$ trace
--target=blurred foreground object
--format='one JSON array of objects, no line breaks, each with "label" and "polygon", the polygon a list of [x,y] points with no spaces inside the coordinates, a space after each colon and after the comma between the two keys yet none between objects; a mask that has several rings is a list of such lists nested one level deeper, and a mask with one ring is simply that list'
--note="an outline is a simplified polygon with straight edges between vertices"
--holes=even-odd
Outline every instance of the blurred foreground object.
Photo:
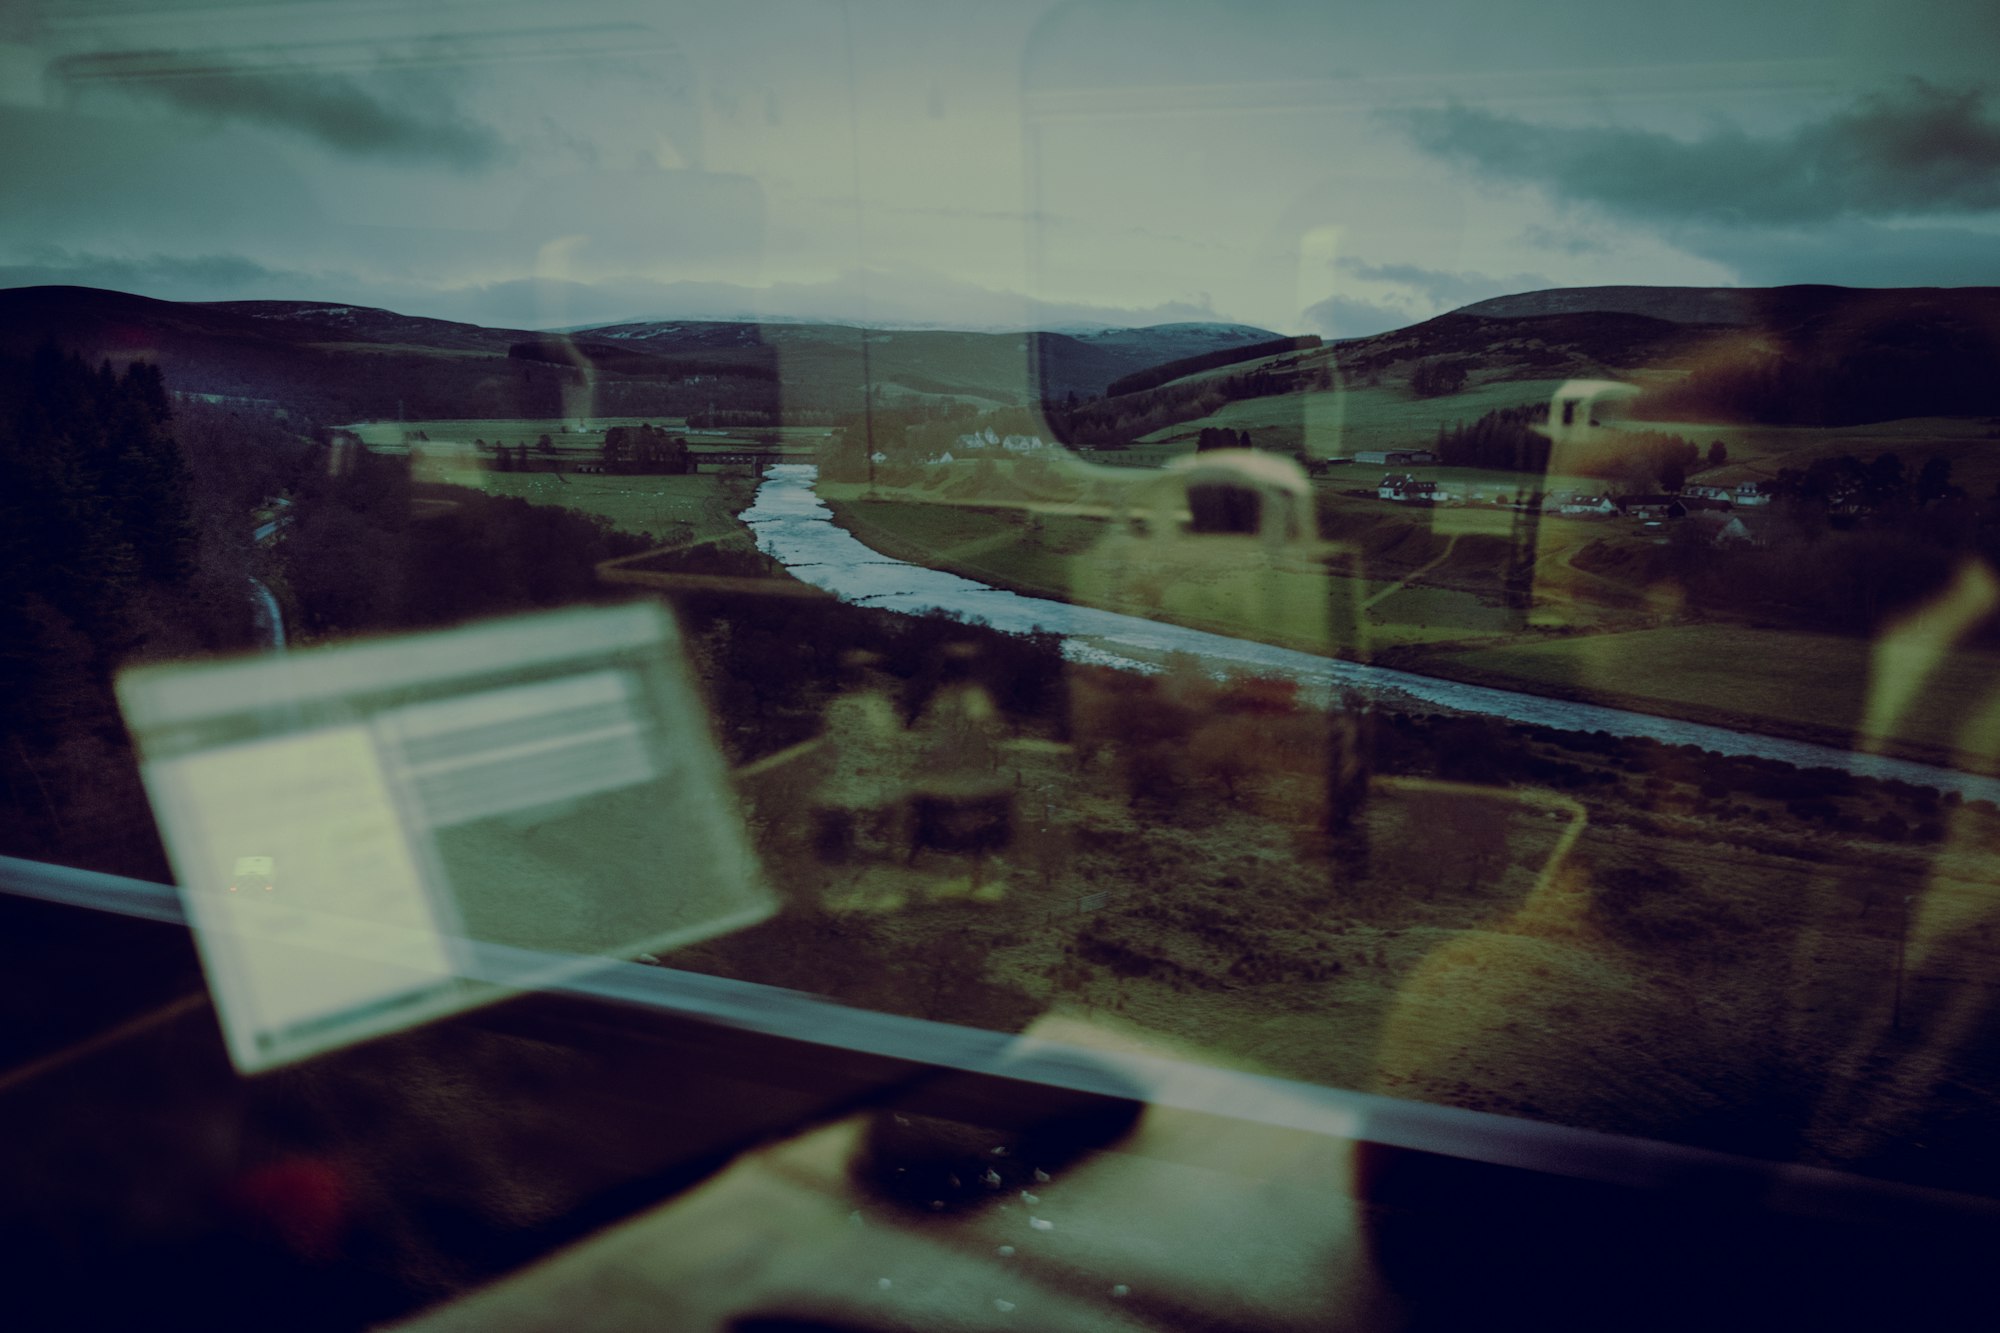
[{"label": "blurred foreground object", "polygon": [[[940,1122],[917,1114],[849,1118],[743,1155],[701,1187],[405,1326],[409,1330],[652,1329],[752,1332],[1033,1329],[1046,1331],[1391,1329],[1401,1325],[1396,1301],[1381,1284],[1356,1187],[1354,1143],[1339,1137],[1115,1097],[945,1079],[910,1094],[970,1116],[954,1142],[939,1139]],[[1146,1048],[1146,1038],[1126,1029],[1049,1015],[1029,1035],[1042,1051],[1085,1068],[1091,1050],[1110,1053],[1103,1072],[1121,1081],[1119,1052]],[[1184,1076],[1243,1111],[1282,1120],[1301,1113],[1283,1091],[1190,1067]],[[927,1207],[908,1178],[884,1192],[880,1169],[892,1158],[956,1194]],[[947,1178],[953,1148],[971,1152],[982,1173]]]},{"label": "blurred foreground object", "polygon": [[[636,604],[536,616],[271,658],[132,670],[119,679],[119,694],[236,1066],[250,1073],[554,980],[611,957],[661,951],[760,921],[771,913],[671,619],[656,606]],[[237,892],[248,866],[262,870],[257,893]]]}]

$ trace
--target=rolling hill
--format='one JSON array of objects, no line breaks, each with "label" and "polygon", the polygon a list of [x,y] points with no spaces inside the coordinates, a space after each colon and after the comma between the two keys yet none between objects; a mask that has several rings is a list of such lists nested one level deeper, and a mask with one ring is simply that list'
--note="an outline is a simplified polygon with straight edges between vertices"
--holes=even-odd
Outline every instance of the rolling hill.
[{"label": "rolling hill", "polygon": [[298,301],[176,303],[86,287],[35,287],[0,291],[0,350],[25,351],[47,340],[92,359],[145,357],[159,362],[177,388],[194,393],[286,402],[325,419],[558,416],[577,412],[579,400],[600,414],[682,415],[707,408],[761,413],[854,411],[870,384],[886,399],[957,398],[985,406],[1023,406],[1036,398],[1093,397],[1118,377],[1195,353],[1270,339],[1270,331],[1233,325],[1185,324],[1077,333],[994,333],[873,329],[827,324],[654,321],[604,326],[561,335],[408,316],[376,308]]},{"label": "rolling hill", "polygon": [[[739,413],[742,420],[828,418],[857,410],[870,387],[882,402],[957,400],[982,408],[1048,404],[1057,432],[1081,443],[1128,441],[1181,422],[1194,427],[1227,400],[1283,399],[1363,388],[1407,394],[1416,369],[1443,360],[1463,366],[1466,386],[1616,375],[1648,384],[1653,410],[1668,419],[1842,425],[1920,415],[2000,415],[2000,289],[1689,288],[1625,286],[1527,292],[1488,300],[1391,332],[1219,366],[1229,352],[1274,339],[1269,330],[1211,323],[1064,332],[974,332],[821,324],[670,320],[628,322],[554,334],[415,317],[375,308],[300,301],[177,303],[82,287],[36,287],[0,291],[0,350],[24,351],[50,339],[91,359],[151,357],[184,391],[285,402],[327,420]],[[1094,399],[1135,383],[1144,390]]]},{"label": "rolling hill", "polygon": [[[1635,414],[1661,422],[1842,428],[1917,417],[2000,418],[2000,288],[1865,289],[1799,286],[1756,289],[1605,287],[1532,292],[1486,301],[1381,334],[1199,370],[1128,393],[1053,415],[1058,436],[1073,444],[1115,448],[1135,442],[1182,448],[1206,426],[1249,432],[1257,446],[1339,456],[1356,447],[1380,447],[1384,430],[1402,444],[1418,443],[1441,423],[1475,417],[1486,408],[1545,398],[1563,380],[1613,378],[1640,384],[1646,391]],[[1463,372],[1461,391],[1428,398],[1416,393],[1413,378],[1426,364]]]}]

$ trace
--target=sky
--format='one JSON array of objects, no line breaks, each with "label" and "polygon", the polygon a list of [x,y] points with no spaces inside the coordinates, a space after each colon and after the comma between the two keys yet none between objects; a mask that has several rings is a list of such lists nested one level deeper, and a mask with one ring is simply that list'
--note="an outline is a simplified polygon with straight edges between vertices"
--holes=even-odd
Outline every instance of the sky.
[{"label": "sky", "polygon": [[1337,337],[1378,332],[1500,293],[1591,284],[2000,285],[2000,6],[1989,0],[1587,0],[1314,0],[1310,3],[1193,0],[749,0],[728,6],[644,0],[406,0],[12,0],[0,16],[0,287],[69,282],[182,300],[301,299],[361,304],[502,326],[559,327],[637,318],[752,317],[988,328],[1214,320]]}]

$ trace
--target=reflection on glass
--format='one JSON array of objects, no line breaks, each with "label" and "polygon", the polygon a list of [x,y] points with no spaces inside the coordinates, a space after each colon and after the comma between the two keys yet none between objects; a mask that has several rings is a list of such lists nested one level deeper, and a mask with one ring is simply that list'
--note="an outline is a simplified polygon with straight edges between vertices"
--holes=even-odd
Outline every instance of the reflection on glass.
[{"label": "reflection on glass", "polygon": [[559,976],[601,958],[659,950],[751,923],[769,911],[698,707],[680,667],[672,622],[648,606],[560,614],[250,661],[129,672],[120,689],[238,1065],[257,1070]]}]

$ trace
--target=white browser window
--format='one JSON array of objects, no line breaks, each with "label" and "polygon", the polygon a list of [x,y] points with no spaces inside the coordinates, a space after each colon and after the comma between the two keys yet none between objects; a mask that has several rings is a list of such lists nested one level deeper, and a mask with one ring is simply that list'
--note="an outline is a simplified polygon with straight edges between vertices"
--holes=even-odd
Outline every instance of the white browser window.
[{"label": "white browser window", "polygon": [[268,659],[131,671],[119,683],[127,718],[141,747],[147,782],[237,1065],[260,1070],[571,973],[603,958],[677,946],[760,920],[770,912],[701,709],[681,666],[673,623],[655,606],[572,611]]}]

